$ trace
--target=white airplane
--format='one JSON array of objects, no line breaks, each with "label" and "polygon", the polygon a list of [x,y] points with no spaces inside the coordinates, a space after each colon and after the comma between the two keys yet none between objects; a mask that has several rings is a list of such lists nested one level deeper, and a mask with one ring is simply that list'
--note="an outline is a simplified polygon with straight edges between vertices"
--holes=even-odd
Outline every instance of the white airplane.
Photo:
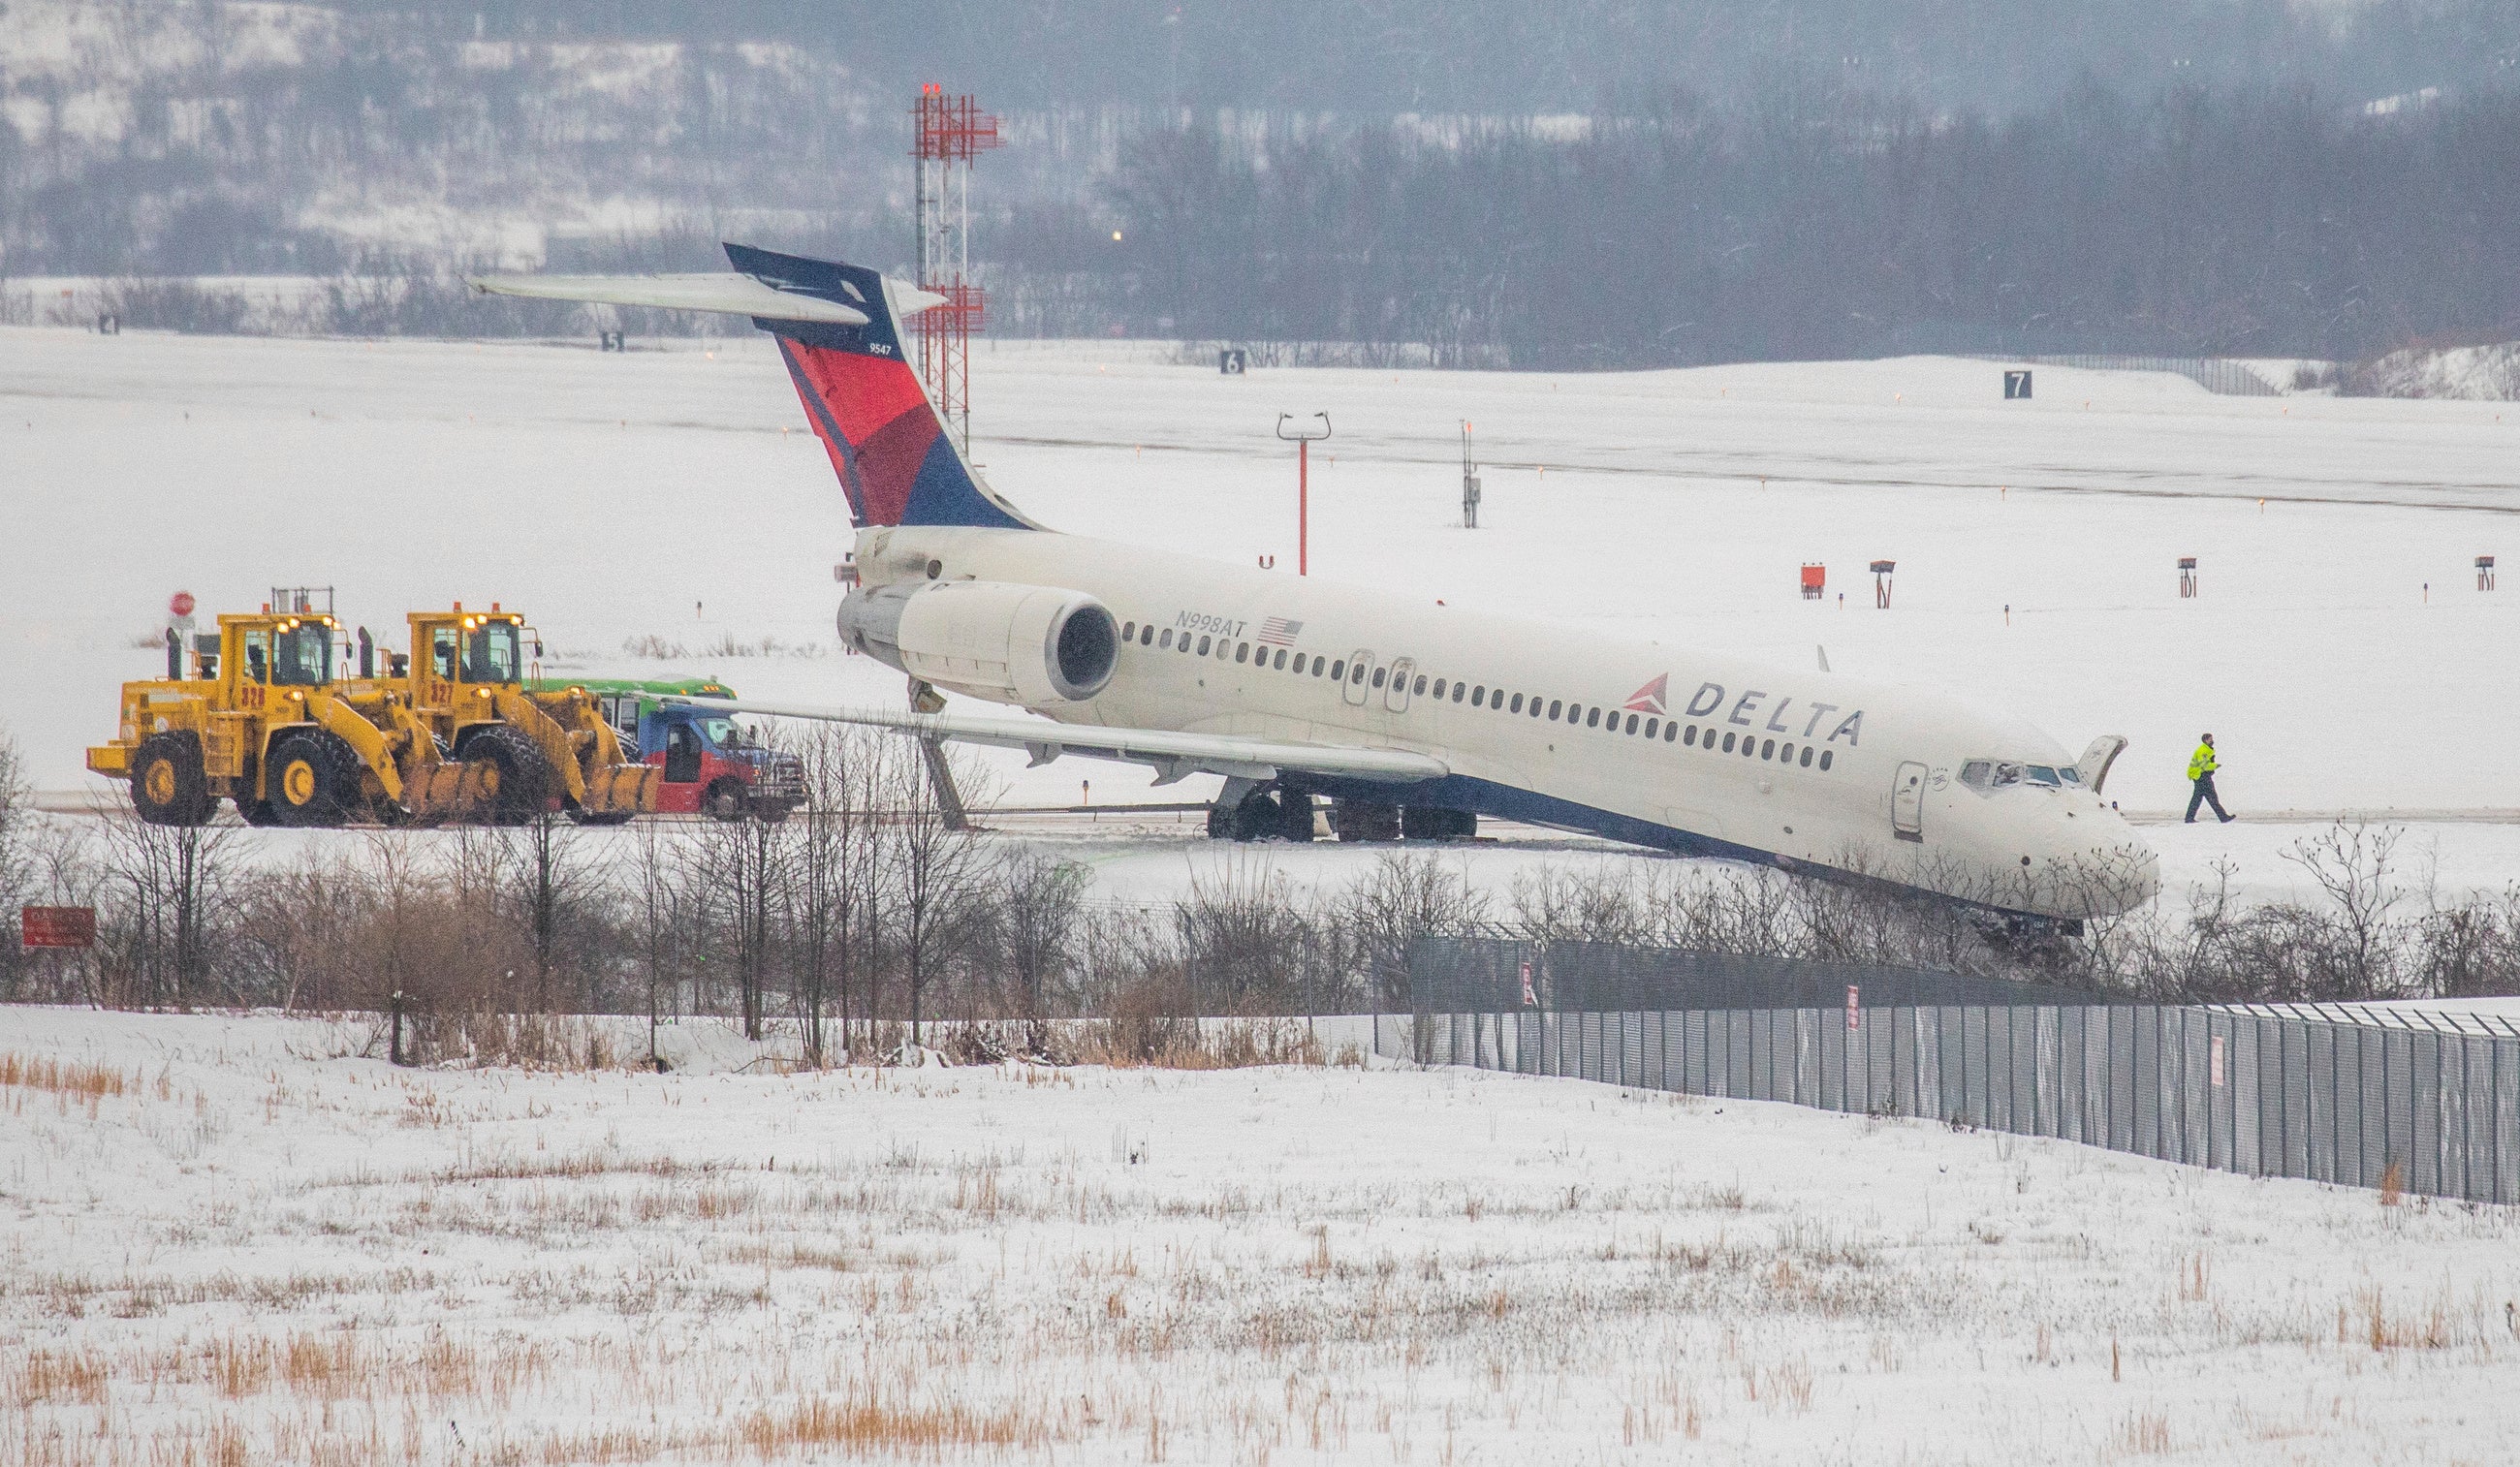
[{"label": "white airplane", "polygon": [[[2123,737],[2097,738],[2078,761],[2037,730],[1924,692],[1816,670],[1790,671],[1689,647],[1429,604],[1420,600],[1045,530],[997,495],[958,454],[905,356],[898,322],[940,298],[861,268],[727,244],[733,275],[479,278],[484,292],[743,314],[772,334],[844,489],[857,533],[854,585],[837,610],[841,637],[912,678],[910,711],[740,702],[737,711],[845,722],[1030,751],[1036,764],[1068,753],[1152,765],[1164,784],[1197,772],[1225,777],[1209,829],[1238,838],[1313,839],[1319,801],[1339,838],[1463,837],[1483,814],[1661,849],[1920,891],[2051,928],[2138,907],[2158,890],[2156,859],[2099,794]],[[1024,709],[1034,717],[944,713],[929,687]]]}]

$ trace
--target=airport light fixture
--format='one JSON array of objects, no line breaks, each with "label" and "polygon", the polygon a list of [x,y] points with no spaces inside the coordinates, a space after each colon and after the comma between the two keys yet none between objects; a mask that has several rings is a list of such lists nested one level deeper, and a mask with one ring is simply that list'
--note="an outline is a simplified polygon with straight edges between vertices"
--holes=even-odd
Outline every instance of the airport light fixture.
[{"label": "airport light fixture", "polygon": [[1308,575],[1308,458],[1310,442],[1330,437],[1331,427],[1326,412],[1309,415],[1320,423],[1317,430],[1305,420],[1290,432],[1288,424],[1297,422],[1292,415],[1281,413],[1276,431],[1279,439],[1298,442],[1298,575]]}]

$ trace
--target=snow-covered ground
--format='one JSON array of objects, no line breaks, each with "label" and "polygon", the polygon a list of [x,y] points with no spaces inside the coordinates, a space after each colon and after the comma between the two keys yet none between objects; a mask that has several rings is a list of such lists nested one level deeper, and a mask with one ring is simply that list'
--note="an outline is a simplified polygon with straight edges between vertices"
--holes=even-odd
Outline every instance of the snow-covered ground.
[{"label": "snow-covered ground", "polygon": [[729,1460],[2069,1462],[2502,1462],[2520,1447],[2514,1214],[2180,1169],[2058,1142],[1482,1072],[1285,1068],[1216,1072],[958,1069],[781,1076],[407,1071],[353,1056],[363,1025],[12,1008],[0,1023],[0,1461],[73,1464],[139,1461],[686,1462]]},{"label": "snow-covered ground", "polygon": [[[1050,524],[1237,560],[1294,561],[1291,455],[1270,435],[1279,413],[1329,412],[1337,434],[1314,457],[1313,568],[1420,596],[1750,653],[1932,684],[2028,715],[2074,748],[2102,731],[2133,736],[2109,791],[2132,811],[2176,812],[2196,734],[2219,734],[2227,803],[2248,815],[2296,812],[2295,823],[2154,828],[2174,889],[2228,856],[2244,888],[2286,889],[2296,873],[2278,856],[2328,811],[2401,812],[2447,885],[2500,887],[2520,866],[2520,826],[2437,819],[2520,809],[2506,731],[2520,724],[2520,586],[2478,593],[2473,556],[2512,551],[2520,409],[2485,402],[2217,398],[2173,376],[2040,369],[2034,402],[2000,402],[1998,364],[1929,358],[1596,375],[1284,370],[1230,379],[1149,344],[991,342],[974,352],[977,455],[1002,490]],[[833,650],[832,567],[849,545],[843,507],[774,354],[757,338],[603,356],[589,346],[228,339],[0,330],[0,688],[46,690],[0,708],[45,789],[81,787],[80,747],[107,732],[115,684],[158,665],[145,639],[178,586],[210,609],[258,603],[271,584],[336,584],[349,617],[390,631],[411,605],[502,600],[539,622],[563,675],[716,673],[751,695],[841,700],[899,696],[896,674]],[[1148,798],[1145,772],[1070,760],[1026,773],[1013,756],[995,763],[1012,804]],[[1102,864],[1156,875],[1199,860],[1171,832],[1123,842],[1092,829],[1065,835]],[[1471,422],[1485,472],[1484,529],[1457,528],[1459,428]],[[1874,610],[1867,560],[1898,561],[1894,608]],[[1802,561],[1826,562],[1831,596],[1805,602],[1794,588]],[[2201,556],[2202,597],[2177,597],[2180,556]],[[1350,855],[1282,853],[1303,880]],[[691,652],[662,662],[623,650],[646,636]],[[1472,862],[1531,860],[1554,844],[1473,854]]]}]

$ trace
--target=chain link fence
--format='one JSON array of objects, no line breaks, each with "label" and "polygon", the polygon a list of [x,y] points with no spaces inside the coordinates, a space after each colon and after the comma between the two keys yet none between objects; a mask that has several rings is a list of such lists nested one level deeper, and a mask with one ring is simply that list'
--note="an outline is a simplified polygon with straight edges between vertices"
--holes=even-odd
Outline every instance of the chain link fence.
[{"label": "chain link fence", "polygon": [[[1777,987],[1759,993],[1747,958],[1628,950],[1631,970],[1664,973],[1667,986],[1624,992],[1723,1000],[1595,1007],[1586,1000],[1623,990],[1587,979],[1541,990],[1540,975],[1620,970],[1598,948],[1442,939],[1412,948],[1413,993],[1422,999],[1406,1032],[1374,1026],[1378,1053],[1451,1064],[1875,1115],[1904,1116],[2055,1138],[2250,1176],[2284,1177],[2484,1202],[2520,1204],[2520,1036],[2242,1009],[2105,1002],[1954,976],[1780,962]],[[1450,1007],[1443,1000],[1496,993],[1496,975],[1508,973],[1518,1001],[1525,963],[1535,976],[1530,1000]],[[1838,980],[1853,970],[1890,975],[1887,988]],[[1812,1002],[1815,989],[1837,986],[1836,1002]],[[1977,985],[1977,994],[1940,991],[1945,982]]]}]

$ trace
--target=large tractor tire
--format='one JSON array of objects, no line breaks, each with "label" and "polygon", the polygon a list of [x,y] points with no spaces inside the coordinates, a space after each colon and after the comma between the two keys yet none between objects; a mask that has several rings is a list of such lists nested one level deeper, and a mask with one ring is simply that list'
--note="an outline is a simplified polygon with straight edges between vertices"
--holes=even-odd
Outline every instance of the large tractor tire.
[{"label": "large tractor tire", "polygon": [[152,824],[197,826],[206,822],[216,808],[217,799],[208,792],[200,740],[196,734],[174,732],[151,734],[141,745],[131,767],[131,797],[140,819]]},{"label": "large tractor tire", "polygon": [[496,770],[497,781],[484,817],[489,823],[503,825],[523,824],[545,811],[562,786],[559,778],[540,748],[527,734],[503,726],[490,726],[472,734],[462,746],[461,755],[466,762],[486,762]]},{"label": "large tractor tire", "polygon": [[725,778],[712,782],[702,794],[699,805],[701,811],[715,820],[731,822],[742,821],[753,813],[753,804],[748,789],[739,778]]},{"label": "large tractor tire", "polygon": [[275,745],[265,771],[266,803],[278,824],[300,829],[341,826],[366,811],[362,787],[365,766],[355,750],[337,734],[320,729],[289,734]]}]

